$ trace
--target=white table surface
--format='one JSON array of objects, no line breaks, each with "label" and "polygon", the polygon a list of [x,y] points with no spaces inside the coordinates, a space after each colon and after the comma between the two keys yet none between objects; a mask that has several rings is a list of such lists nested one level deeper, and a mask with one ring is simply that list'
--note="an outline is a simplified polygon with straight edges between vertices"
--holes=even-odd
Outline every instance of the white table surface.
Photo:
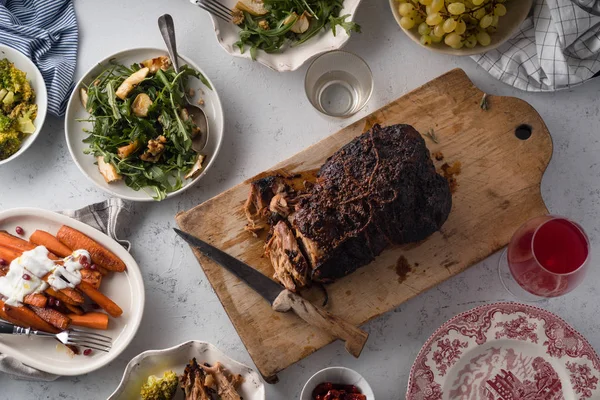
[{"label": "white table surface", "polygon": [[[364,32],[352,38],[346,49],[363,56],[374,70],[375,92],[366,109],[349,120],[328,120],[315,111],[304,96],[303,82],[306,66],[296,72],[280,74],[246,60],[232,58],[218,46],[207,14],[184,0],[76,0],[80,29],[80,51],[76,79],[95,62],[114,52],[130,47],[163,46],[155,21],[164,12],[174,15],[181,52],[200,64],[216,85],[223,102],[226,119],[224,146],[218,160],[203,182],[183,195],[160,203],[137,204],[128,234],[146,282],[146,312],[138,334],[127,350],[112,364],[91,374],[44,383],[19,381],[0,376],[0,399],[104,399],[114,390],[128,361],[143,350],[169,347],[190,339],[210,341],[236,360],[254,365],[192,253],[173,235],[174,215],[202,202],[299,151],[454,67],[461,67],[482,90],[493,94],[519,97],[531,103],[543,117],[553,137],[555,152],[542,184],[543,197],[551,211],[578,220],[587,231],[594,247],[594,260],[598,260],[600,215],[599,102],[600,79],[568,91],[550,94],[526,94],[496,81],[468,58],[441,56],[415,46],[398,28],[385,0],[365,0],[356,17]],[[351,358],[340,343],[333,343],[279,374],[280,383],[267,386],[267,399],[296,400],[304,384],[313,373],[328,366],[341,365],[358,370],[370,383],[378,400],[404,399],[410,367],[422,344],[437,327],[457,313],[484,303],[511,299],[497,279],[496,269],[499,253],[364,326],[371,336],[360,359]],[[107,195],[92,185],[73,164],[65,143],[62,119],[49,117],[41,136],[23,156],[0,169],[0,209],[22,206],[39,207],[54,210],[77,208],[106,199]],[[540,304],[568,321],[589,339],[594,348],[600,350],[598,313],[600,269],[594,264],[588,279],[574,293]]]}]

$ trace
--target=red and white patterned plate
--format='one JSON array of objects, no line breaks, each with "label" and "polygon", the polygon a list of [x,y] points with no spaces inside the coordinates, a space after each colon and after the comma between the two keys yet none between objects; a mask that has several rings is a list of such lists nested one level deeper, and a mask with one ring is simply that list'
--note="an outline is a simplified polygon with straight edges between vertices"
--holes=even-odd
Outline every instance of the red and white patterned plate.
[{"label": "red and white patterned plate", "polygon": [[406,400],[525,400],[600,399],[600,359],[585,338],[557,316],[540,308],[517,303],[496,303],[475,308],[456,316],[439,328],[428,340],[419,353],[411,369]]}]

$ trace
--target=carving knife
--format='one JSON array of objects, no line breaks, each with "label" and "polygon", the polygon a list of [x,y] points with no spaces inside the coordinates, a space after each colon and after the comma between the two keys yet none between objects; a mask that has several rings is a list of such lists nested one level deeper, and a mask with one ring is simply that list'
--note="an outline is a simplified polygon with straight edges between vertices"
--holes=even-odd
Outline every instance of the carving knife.
[{"label": "carving knife", "polygon": [[355,357],[359,357],[369,335],[357,327],[342,319],[313,304],[299,295],[286,289],[265,275],[234,257],[215,247],[193,236],[175,228],[176,233],[190,245],[196,248],[204,255],[225,268],[248,285],[270,303],[274,311],[283,312],[293,311],[306,322],[325,331],[335,338],[345,341],[345,349]]}]

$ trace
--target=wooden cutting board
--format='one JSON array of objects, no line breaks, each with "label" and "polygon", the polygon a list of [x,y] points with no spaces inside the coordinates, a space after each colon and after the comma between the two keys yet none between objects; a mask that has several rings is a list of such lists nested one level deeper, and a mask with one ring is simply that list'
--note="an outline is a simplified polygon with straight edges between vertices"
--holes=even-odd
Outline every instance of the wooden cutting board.
[{"label": "wooden cutting board", "polygon": [[[386,312],[487,257],[507,244],[513,232],[529,218],[548,213],[540,192],[541,179],[552,155],[552,141],[543,120],[529,104],[516,98],[488,96],[489,109],[485,111],[479,105],[484,93],[476,88],[462,70],[455,69],[396,100],[365,118],[347,127],[275,166],[261,176],[279,172],[300,174],[308,180],[331,154],[376,123],[387,125],[402,123],[412,124],[422,135],[433,129],[437,143],[426,135],[426,142],[435,159],[436,168],[454,173],[453,207],[449,218],[440,231],[421,242],[387,250],[371,264],[328,286],[330,300],[327,310],[359,326]],[[333,341],[329,335],[305,323],[293,314],[275,313],[259,295],[224,269],[194,251],[219,298],[261,374],[270,382],[276,381],[276,373]],[[186,212],[179,213],[176,218],[181,229],[209,242],[270,276],[274,273],[269,262],[263,255],[263,238],[255,238],[243,229],[246,223],[243,208],[249,189],[249,183],[255,177]],[[313,301],[320,302],[323,296],[316,288],[302,294]],[[531,136],[525,140],[518,139],[515,132],[519,126],[521,136],[531,129]]]}]

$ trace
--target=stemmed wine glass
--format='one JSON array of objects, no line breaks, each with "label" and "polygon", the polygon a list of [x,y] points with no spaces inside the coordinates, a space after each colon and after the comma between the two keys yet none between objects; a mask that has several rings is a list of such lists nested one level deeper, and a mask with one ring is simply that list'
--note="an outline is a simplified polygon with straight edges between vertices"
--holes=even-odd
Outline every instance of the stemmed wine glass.
[{"label": "stemmed wine glass", "polygon": [[505,288],[512,294],[520,300],[529,301],[537,301],[563,295],[575,289],[583,280],[589,264],[590,252],[590,246],[589,239],[580,225],[566,218],[553,215],[548,215],[534,218],[522,225],[514,234],[507,248],[502,254],[499,264],[499,276]]}]

